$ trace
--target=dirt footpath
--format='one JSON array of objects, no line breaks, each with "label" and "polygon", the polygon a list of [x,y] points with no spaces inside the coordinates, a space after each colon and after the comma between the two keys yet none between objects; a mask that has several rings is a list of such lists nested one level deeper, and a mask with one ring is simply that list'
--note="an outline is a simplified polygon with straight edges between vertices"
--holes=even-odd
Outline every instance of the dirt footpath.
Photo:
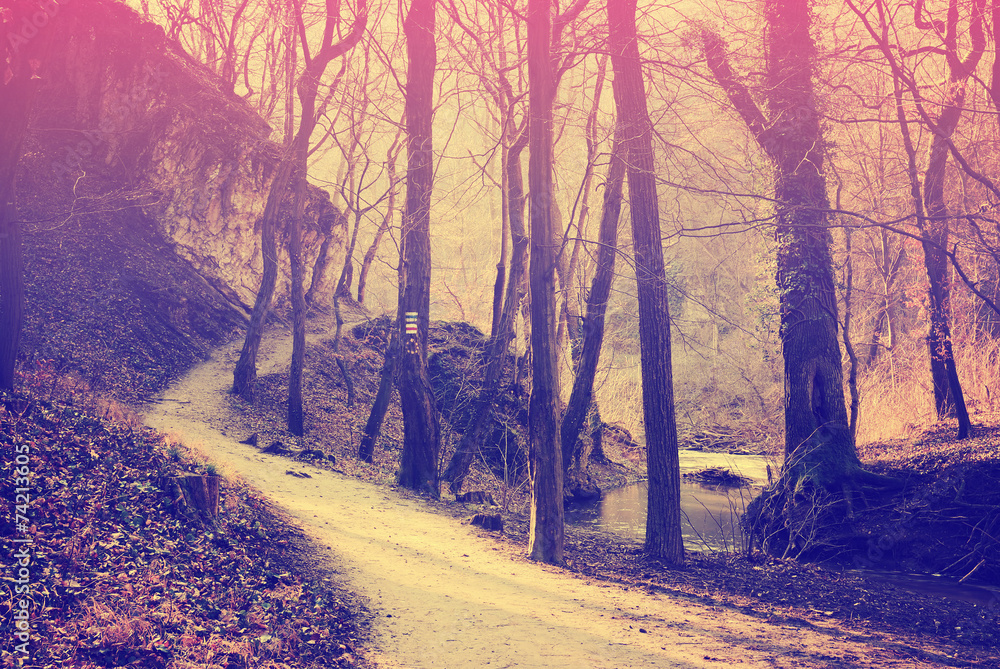
[{"label": "dirt footpath", "polygon": [[[543,668],[552,667],[623,669],[629,667],[922,667],[935,665],[910,658],[897,650],[892,639],[850,640],[836,628],[801,628],[769,623],[732,610],[611,585],[531,562],[500,547],[475,529],[383,488],[277,456],[261,454],[256,448],[236,443],[247,435],[239,430],[226,394],[241,341],[219,349],[211,360],[199,366],[163,394],[162,400],[147,411],[146,423],[203,452],[227,472],[239,475],[300,521],[303,529],[328,556],[332,580],[363,597],[374,614],[374,638],[367,657],[380,667],[452,669],[491,667]],[[280,334],[262,344],[260,374],[287,367],[291,338]],[[286,475],[287,470],[308,473],[311,479]]]}]

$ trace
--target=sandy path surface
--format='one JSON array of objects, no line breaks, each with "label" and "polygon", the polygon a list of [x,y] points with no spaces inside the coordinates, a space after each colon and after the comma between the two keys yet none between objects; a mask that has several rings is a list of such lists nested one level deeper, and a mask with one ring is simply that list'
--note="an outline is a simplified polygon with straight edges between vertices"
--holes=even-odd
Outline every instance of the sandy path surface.
[{"label": "sandy path surface", "polygon": [[[240,341],[222,348],[169,389],[147,413],[146,424],[173,435],[252,484],[299,520],[304,530],[329,556],[334,581],[363,597],[374,614],[374,636],[368,657],[380,667],[454,669],[488,667],[542,668],[717,667],[732,664],[748,667],[921,667],[938,663],[909,657],[891,638],[852,640],[836,628],[799,627],[768,622],[734,610],[603,583],[529,561],[502,548],[470,526],[433,512],[420,502],[401,498],[394,491],[265,453],[237,442],[247,434],[208,426],[235,422],[226,394]],[[291,338],[278,332],[261,346],[260,374],[287,368]],[[309,473],[313,478],[297,478],[284,473],[290,469]]]}]

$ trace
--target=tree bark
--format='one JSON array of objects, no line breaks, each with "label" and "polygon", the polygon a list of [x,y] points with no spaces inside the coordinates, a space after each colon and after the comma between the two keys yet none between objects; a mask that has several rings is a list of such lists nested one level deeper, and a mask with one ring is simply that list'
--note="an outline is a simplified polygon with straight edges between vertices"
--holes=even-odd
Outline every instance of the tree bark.
[{"label": "tree bark", "polygon": [[945,252],[948,248],[950,235],[949,214],[944,192],[950,139],[956,129],[962,114],[965,94],[965,77],[953,72],[946,97],[949,101],[943,109],[935,127],[923,183],[925,221],[921,221],[921,239],[929,285],[928,295],[930,323],[927,338],[936,411],[939,419],[957,417],[959,422],[959,439],[969,435],[970,422],[957,372],[952,346],[950,327],[951,315],[949,280],[949,262]]},{"label": "tree bark", "polygon": [[[408,158],[406,202],[403,221],[402,256],[404,279],[400,286],[399,310],[405,317],[397,319],[398,335],[402,344],[398,368],[398,387],[404,421],[404,440],[398,479],[399,485],[438,496],[437,462],[440,445],[439,420],[427,370],[427,348],[431,267],[429,228],[430,224],[430,203],[433,185],[432,125],[433,113],[433,83],[436,65],[435,22],[435,0],[413,0],[404,23],[407,46],[408,68],[405,98]],[[417,313],[417,336],[407,336],[405,314]]]},{"label": "tree bark", "polygon": [[[13,390],[14,374],[23,326],[24,306],[24,273],[22,249],[22,229],[15,203],[15,182],[24,142],[38,90],[44,79],[52,31],[51,27],[34,28],[30,17],[39,10],[33,3],[5,3],[10,5],[7,20],[3,22],[3,42],[0,46],[0,113],[0,390]],[[32,26],[36,34],[26,37],[24,25]],[[50,22],[59,19],[44,12]]]},{"label": "tree bark", "polygon": [[[302,395],[302,377],[304,365],[306,337],[305,336],[306,306],[304,286],[301,240],[306,196],[307,175],[303,172],[296,177],[294,214],[289,233],[289,258],[291,274],[292,331],[292,352],[289,371],[289,381],[287,415],[287,425],[290,433],[301,437],[304,433],[304,417]],[[305,163],[305,154],[308,148],[308,138],[311,134],[311,127],[309,133],[302,138],[304,145],[300,150],[302,154],[296,160],[298,170],[308,169]]]},{"label": "tree bark", "polygon": [[529,401],[529,469],[532,486],[528,552],[531,559],[552,564],[562,564],[564,545],[563,471],[559,445],[558,424],[559,377],[557,372],[555,285],[556,246],[552,226],[552,143],[553,109],[555,82],[551,58],[551,0],[528,0],[528,18],[529,122],[530,262],[532,389]]},{"label": "tree bark", "polygon": [[785,381],[785,460],[780,479],[749,505],[747,515],[754,542],[760,541],[768,551],[800,556],[837,542],[835,527],[850,513],[849,490],[861,483],[878,479],[862,470],[850,432],[845,403],[841,357],[837,336],[838,322],[827,217],[828,205],[823,167],[824,151],[812,82],[815,48],[810,32],[811,16],[808,0],[767,0],[763,9],[768,32],[765,83],[768,117],[757,107],[750,92],[731,71],[720,37],[711,33],[702,33],[709,68],[775,167],[775,198],[777,202],[777,282],[780,293],[780,325]]},{"label": "tree bark", "polygon": [[623,124],[618,123],[616,130],[605,186],[602,217],[600,222],[596,268],[587,300],[583,329],[583,340],[574,382],[561,427],[561,441],[564,472],[568,471],[571,465],[577,458],[580,433],[593,401],[593,386],[602,348],[607,305],[614,276],[618,231],[626,166],[623,156]]},{"label": "tree bark", "polygon": [[845,351],[848,356],[849,363],[848,370],[848,385],[850,396],[850,408],[849,425],[851,440],[855,442],[861,401],[857,380],[859,365],[859,360],[853,345],[851,332],[852,328],[854,285],[853,277],[854,269],[852,229],[845,226],[845,272],[843,296],[844,306],[844,314],[842,336]]},{"label": "tree bark", "polygon": [[238,362],[234,370],[234,380],[232,392],[248,402],[254,399],[256,380],[256,360],[264,328],[266,316],[270,309],[277,278],[277,263],[276,230],[280,215],[280,210],[285,197],[290,177],[291,165],[291,157],[287,150],[276,168],[276,173],[271,183],[266,204],[261,220],[261,250],[263,265],[262,279],[255,300],[248,325],[247,333]]},{"label": "tree bark", "polygon": [[384,361],[380,375],[380,383],[360,442],[358,458],[369,464],[373,463],[374,451],[384,418],[388,410],[393,388],[396,362],[399,354],[397,336],[394,329],[387,343]]},{"label": "tree bark", "polygon": [[[304,291],[304,274],[301,256],[301,238],[308,184],[308,160],[311,137],[317,123],[316,100],[321,79],[328,65],[333,59],[345,55],[359,41],[367,23],[367,0],[359,0],[355,20],[349,33],[340,42],[333,42],[340,19],[340,2],[328,4],[321,48],[312,57],[304,42],[305,69],[296,86],[300,104],[300,124],[293,147],[293,157],[296,171],[295,204],[290,232],[291,298],[293,313],[292,355],[289,373],[288,428],[293,435],[302,436],[304,432],[304,417],[301,388],[306,346],[305,325],[307,308]],[[304,32],[301,36],[303,42],[306,38]]]},{"label": "tree bark", "polygon": [[23,328],[24,298],[24,273],[22,249],[22,235],[16,207],[10,200],[11,196],[0,187],[0,390],[12,391],[14,387],[15,371],[21,333]]},{"label": "tree bark", "polygon": [[[329,265],[329,249],[334,239],[336,229],[343,220],[343,215],[331,204],[328,209],[320,212],[319,217],[320,228],[324,236],[313,269],[310,281],[310,286],[305,295],[306,304],[311,308],[316,308],[318,295]],[[346,220],[343,226],[346,230]]]},{"label": "tree bark", "polygon": [[680,513],[680,480],[676,423],[674,411],[668,296],[660,228],[652,145],[652,126],[648,114],[636,32],[636,0],[608,0],[609,39],[614,76],[613,88],[628,168],[629,194],[638,292],[640,349],[643,395],[643,410],[647,449],[648,485],[648,506],[645,545],[645,551],[676,565],[684,561]]},{"label": "tree bark", "polygon": [[[569,260],[564,271],[560,271],[560,286],[562,294],[559,323],[557,331],[557,342],[562,349],[568,337],[573,374],[578,372],[583,333],[580,314],[576,304],[580,294],[573,289],[580,262],[580,254],[586,242],[586,231],[589,219],[589,199],[598,149],[597,126],[597,119],[600,109],[605,78],[607,59],[602,57],[599,67],[598,78],[590,111],[588,115],[585,132],[587,150],[585,171],[578,197],[579,212],[575,217],[575,226],[576,232]],[[574,226],[574,215],[571,213],[567,237]],[[564,460],[564,468],[568,468],[568,464]]]},{"label": "tree bark", "polygon": [[[966,84],[985,52],[984,0],[973,1],[968,33],[971,39],[971,50],[964,60],[958,52],[959,9],[957,0],[949,0],[946,21],[927,22],[922,16],[923,3],[916,3],[913,19],[918,29],[934,31],[943,36],[943,48],[936,50],[945,56],[948,73],[944,98],[940,103],[941,112],[935,121],[925,108],[922,92],[911,74],[904,72],[897,58],[897,49],[891,44],[889,19],[883,1],[879,0],[874,5],[879,15],[879,28],[875,28],[864,12],[849,1],[850,8],[859,16],[878,45],[892,72],[897,119],[907,157],[907,169],[928,279],[929,328],[927,337],[936,410],[939,418],[958,416],[960,439],[969,435],[971,427],[954,359],[950,331],[950,300],[948,282],[949,215],[944,194],[947,159],[952,147],[951,139],[963,112]],[[903,103],[903,84],[908,87],[920,117],[933,134],[922,186],[917,175],[916,153]]]}]

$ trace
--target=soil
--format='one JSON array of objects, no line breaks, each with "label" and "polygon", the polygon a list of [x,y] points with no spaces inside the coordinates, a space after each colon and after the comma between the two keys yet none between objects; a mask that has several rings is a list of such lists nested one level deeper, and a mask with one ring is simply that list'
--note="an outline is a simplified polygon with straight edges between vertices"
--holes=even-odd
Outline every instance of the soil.
[{"label": "soil", "polygon": [[[250,408],[227,394],[239,341],[222,348],[168,389],[146,413],[147,423],[198,449],[227,472],[242,477],[298,520],[320,565],[336,580],[365,599],[371,612],[367,659],[380,667],[584,666],[593,667],[708,666],[725,663],[765,667],[850,667],[999,666],[1000,599],[986,590],[983,602],[967,602],[912,592],[876,577],[758,556],[688,554],[687,567],[676,571],[644,557],[638,544],[595,531],[567,528],[567,568],[541,565],[525,560],[526,530],[523,486],[489,480],[484,468],[475,468],[468,489],[487,489],[499,503],[506,524],[502,534],[473,528],[468,520],[483,507],[415,496],[390,485],[401,434],[398,414],[390,413],[373,466],[357,462],[354,454],[380,360],[370,349],[348,338],[341,345],[359,385],[359,406],[346,407],[321,323],[311,335],[306,394],[310,402],[307,439],[295,440],[281,430],[281,386],[291,347],[287,333],[276,333],[264,342],[259,367],[263,388],[260,404]],[[261,448],[278,440],[287,447],[322,451],[328,458],[311,461],[261,453],[259,448],[239,442],[254,434]],[[626,461],[601,467],[599,484],[622,483],[635,475]]]}]

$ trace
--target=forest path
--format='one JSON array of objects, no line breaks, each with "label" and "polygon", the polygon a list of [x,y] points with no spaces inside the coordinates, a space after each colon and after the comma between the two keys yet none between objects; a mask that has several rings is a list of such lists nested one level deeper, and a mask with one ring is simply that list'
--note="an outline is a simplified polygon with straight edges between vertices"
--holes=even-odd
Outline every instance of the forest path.
[{"label": "forest path", "polygon": [[[450,517],[434,513],[426,504],[399,496],[392,490],[306,465],[238,443],[247,435],[227,393],[242,340],[217,349],[210,360],[193,368],[146,411],[146,423],[199,450],[230,473],[239,475],[298,520],[328,563],[334,582],[362,596],[373,613],[373,636],[367,657],[381,668],[478,669],[484,667],[548,668],[707,667],[735,664],[746,667],[922,667],[939,665],[932,653],[919,660],[888,636],[853,637],[835,627],[796,626],[746,615],[728,606],[715,606],[590,579],[525,559]],[[272,331],[260,346],[259,374],[287,368],[291,350],[291,335]],[[290,469],[307,473],[313,478],[297,478],[284,473]]]}]

